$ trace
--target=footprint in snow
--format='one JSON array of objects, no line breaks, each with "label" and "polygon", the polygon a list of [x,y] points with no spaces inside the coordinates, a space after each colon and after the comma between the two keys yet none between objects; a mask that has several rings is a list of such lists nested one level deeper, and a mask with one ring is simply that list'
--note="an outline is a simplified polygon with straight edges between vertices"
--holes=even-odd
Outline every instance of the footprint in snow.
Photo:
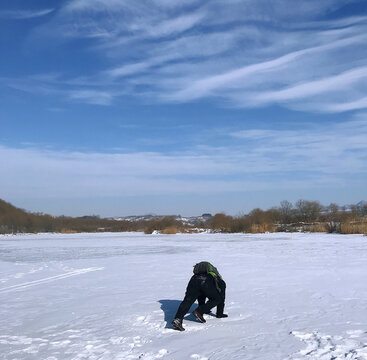
[{"label": "footprint in snow", "polygon": [[202,357],[201,355],[197,354],[193,354],[189,357],[192,359],[199,360],[208,360],[208,358],[206,357]]},{"label": "footprint in snow", "polygon": [[149,353],[142,353],[138,358],[138,359],[149,360],[158,359],[162,358],[169,353],[167,349],[160,349],[157,354]]},{"label": "footprint in snow", "polygon": [[321,334],[317,332],[305,333],[294,331],[290,333],[298,338],[306,344],[306,348],[302,350],[293,357],[288,358],[291,359],[305,359],[340,360],[344,359],[353,360],[363,360],[367,359],[367,332],[360,330],[352,330],[346,332],[346,336],[334,336]]}]

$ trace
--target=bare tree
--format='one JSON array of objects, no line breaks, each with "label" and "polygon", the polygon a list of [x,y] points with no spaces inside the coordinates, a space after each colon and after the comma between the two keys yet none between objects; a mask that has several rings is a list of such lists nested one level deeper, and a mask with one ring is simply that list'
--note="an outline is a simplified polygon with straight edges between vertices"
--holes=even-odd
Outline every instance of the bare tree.
[{"label": "bare tree", "polygon": [[281,222],[284,224],[288,224],[292,222],[293,212],[293,204],[290,202],[286,200],[282,200],[284,201],[281,201],[279,210]]},{"label": "bare tree", "polygon": [[320,216],[321,211],[322,207],[320,203],[316,201],[308,201],[300,199],[296,203],[297,216],[298,215],[300,221],[313,221],[317,220]]}]

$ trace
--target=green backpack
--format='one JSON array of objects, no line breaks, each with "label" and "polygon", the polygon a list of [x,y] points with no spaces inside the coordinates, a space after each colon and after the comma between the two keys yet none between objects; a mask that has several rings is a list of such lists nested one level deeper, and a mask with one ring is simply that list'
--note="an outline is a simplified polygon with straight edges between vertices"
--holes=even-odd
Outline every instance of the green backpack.
[{"label": "green backpack", "polygon": [[204,261],[194,265],[193,273],[196,274],[210,274],[214,279],[218,279],[218,278],[222,279],[222,278],[218,271],[216,267],[214,267],[211,263]]}]

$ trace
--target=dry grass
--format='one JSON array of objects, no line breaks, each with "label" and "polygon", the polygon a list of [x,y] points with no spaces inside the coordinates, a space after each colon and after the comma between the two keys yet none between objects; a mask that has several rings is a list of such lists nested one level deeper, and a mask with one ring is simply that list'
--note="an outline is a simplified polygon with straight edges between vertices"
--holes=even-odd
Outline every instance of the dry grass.
[{"label": "dry grass", "polygon": [[163,234],[176,234],[178,232],[178,228],[175,226],[169,226],[165,228],[160,232]]},{"label": "dry grass", "polygon": [[346,222],[341,225],[341,233],[344,234],[367,234],[367,222],[355,222],[349,221],[351,222]]},{"label": "dry grass", "polygon": [[307,230],[307,231],[312,232],[318,232],[325,233],[329,232],[329,230],[327,224],[323,223],[319,223],[321,224],[314,224],[310,226]]},{"label": "dry grass", "polygon": [[65,234],[73,234],[78,232],[78,231],[70,229],[62,229],[61,228],[60,233]]},{"label": "dry grass", "polygon": [[251,228],[250,232],[253,233],[257,233],[276,232],[277,228],[276,225],[270,224],[254,224],[250,226],[252,227]]}]

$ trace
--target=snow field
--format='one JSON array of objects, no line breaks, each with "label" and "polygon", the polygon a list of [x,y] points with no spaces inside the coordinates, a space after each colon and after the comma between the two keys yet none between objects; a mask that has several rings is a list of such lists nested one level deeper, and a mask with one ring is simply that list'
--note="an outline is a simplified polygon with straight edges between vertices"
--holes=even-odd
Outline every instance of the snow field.
[{"label": "snow field", "polygon": [[[70,235],[44,234],[0,237],[0,359],[46,359],[50,360],[73,359],[129,360],[136,359],[197,359],[201,360],[236,359],[310,359],[335,360],[344,359],[367,360],[367,284],[367,238],[360,235],[347,236],[323,234],[266,234],[252,235],[236,234],[146,235],[139,233],[109,234],[74,234]],[[172,330],[170,323],[184,294],[194,263],[203,260],[211,261],[220,271],[227,283],[226,319],[219,319],[207,314],[207,324],[201,324],[189,313],[184,320],[185,333]]]}]

